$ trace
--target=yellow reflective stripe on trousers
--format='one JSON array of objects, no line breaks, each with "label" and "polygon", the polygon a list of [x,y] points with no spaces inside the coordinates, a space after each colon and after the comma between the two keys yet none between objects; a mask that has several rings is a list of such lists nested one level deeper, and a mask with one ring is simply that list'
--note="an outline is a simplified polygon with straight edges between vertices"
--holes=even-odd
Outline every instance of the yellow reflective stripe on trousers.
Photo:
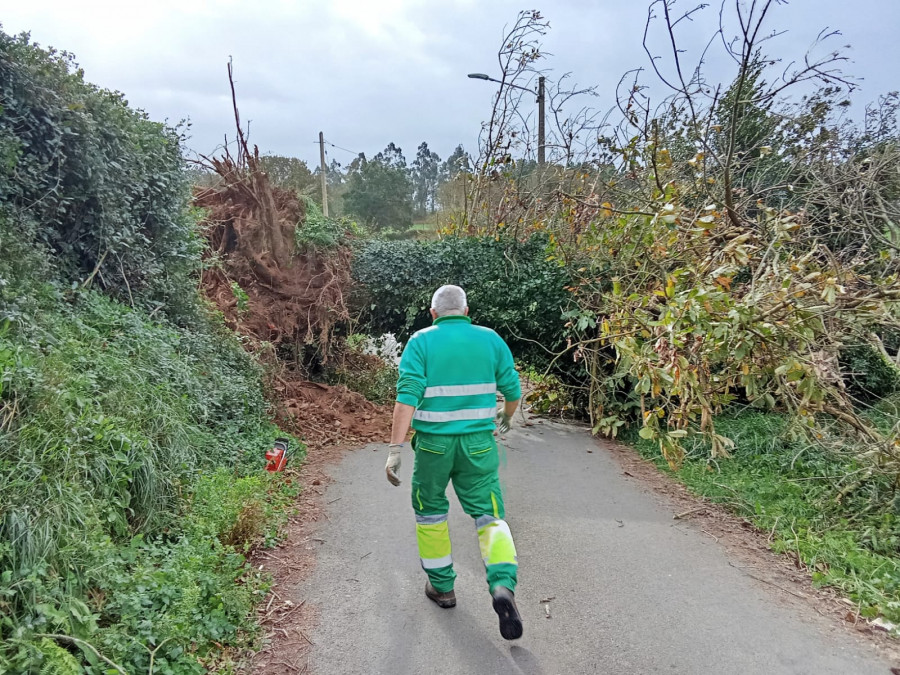
[{"label": "yellow reflective stripe on trousers", "polygon": [[418,547],[423,569],[438,569],[452,564],[451,549],[451,543],[449,535],[449,527],[447,521],[436,523],[417,523],[416,530]]},{"label": "yellow reflective stripe on trousers", "polygon": [[509,526],[504,520],[494,520],[478,529],[479,544],[483,560],[485,565],[502,564],[502,563],[517,564],[517,555]]}]

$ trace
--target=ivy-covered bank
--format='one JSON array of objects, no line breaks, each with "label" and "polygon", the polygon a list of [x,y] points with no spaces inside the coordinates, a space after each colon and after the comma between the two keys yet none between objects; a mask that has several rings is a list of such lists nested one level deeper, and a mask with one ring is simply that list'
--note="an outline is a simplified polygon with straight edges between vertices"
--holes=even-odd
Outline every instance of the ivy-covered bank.
[{"label": "ivy-covered bank", "polygon": [[267,582],[245,564],[244,554],[252,547],[275,537],[292,495],[291,487],[265,473],[263,454],[280,432],[269,420],[259,368],[198,297],[195,280],[202,248],[188,204],[189,194],[177,132],[128,107],[122,96],[87,84],[69,57],[0,33],[0,673],[149,672],[193,673],[224,666],[221,647],[246,645],[254,636],[253,609]]}]

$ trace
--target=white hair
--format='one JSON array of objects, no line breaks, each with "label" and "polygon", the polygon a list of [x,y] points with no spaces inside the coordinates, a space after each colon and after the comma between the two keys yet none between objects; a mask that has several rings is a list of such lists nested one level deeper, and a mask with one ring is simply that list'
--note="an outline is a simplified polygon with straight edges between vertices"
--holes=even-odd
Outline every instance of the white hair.
[{"label": "white hair", "polygon": [[467,300],[465,292],[461,287],[453,285],[444,285],[437,289],[432,298],[431,307],[439,317],[449,315],[463,315],[467,306]]}]

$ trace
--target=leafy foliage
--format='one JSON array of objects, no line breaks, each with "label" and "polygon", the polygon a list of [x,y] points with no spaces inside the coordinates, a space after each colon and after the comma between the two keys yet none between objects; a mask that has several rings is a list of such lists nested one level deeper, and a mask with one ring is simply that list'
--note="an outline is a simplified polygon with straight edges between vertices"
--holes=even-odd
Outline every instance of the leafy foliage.
[{"label": "leafy foliage", "polygon": [[414,188],[414,200],[417,212],[421,214],[426,213],[429,205],[433,214],[436,208],[437,192],[441,164],[439,155],[429,149],[427,142],[423,141],[418,148],[416,157],[411,167],[411,172]]},{"label": "leafy foliage", "polygon": [[305,161],[297,158],[268,154],[260,157],[260,166],[267,175],[272,185],[284,189],[290,190],[305,196],[315,194],[318,182],[316,177],[309,168]]},{"label": "leafy foliage", "polygon": [[413,187],[402,152],[392,142],[387,148],[369,160],[362,154],[348,167],[347,190],[344,196],[344,204],[348,213],[359,218],[362,222],[375,229],[395,228],[406,230],[413,224]]},{"label": "leafy foliage", "polygon": [[0,32],[0,217],[14,227],[20,241],[44,247],[62,274],[73,279],[88,280],[121,298],[153,307],[163,303],[173,316],[193,311],[190,276],[199,264],[200,245],[186,206],[188,195],[178,130],[150,121],[144,113],[130,109],[122,95],[87,84],[70,54],[38,49],[24,36],[12,37]]},{"label": "leafy foliage", "polygon": [[900,390],[900,369],[895,362],[879,350],[867,343],[846,348],[840,352],[840,362],[841,368],[845,375],[849,387],[861,401],[870,401],[883,399]]},{"label": "leafy foliage", "polygon": [[296,229],[296,243],[300,251],[332,249],[349,243],[351,237],[362,234],[363,230],[353,221],[346,217],[332,218],[326,218],[317,204],[307,197],[306,202],[306,218]]},{"label": "leafy foliage", "polygon": [[280,432],[269,420],[258,366],[219,321],[204,311],[193,276],[201,254],[194,213],[186,208],[188,192],[177,132],[129,108],[123,97],[85,83],[69,54],[40,50],[26,38],[0,34],[0,671],[22,673],[107,673],[113,662],[129,672],[169,673],[199,673],[223,644],[246,645],[253,636],[252,609],[265,590],[265,580],[247,568],[243,555],[251,546],[272,541],[294,491],[285,480],[262,472],[263,453]]},{"label": "leafy foliage", "polygon": [[348,336],[344,342],[343,348],[329,369],[328,378],[330,382],[342,385],[363,395],[366,399],[379,404],[392,404],[396,396],[396,386],[398,374],[397,364],[385,357],[382,350],[378,349],[378,341],[366,335],[356,333]]},{"label": "leafy foliage", "polygon": [[466,290],[473,321],[494,329],[506,339],[518,357],[547,364],[549,351],[563,344],[561,317],[569,301],[565,288],[569,278],[567,270],[556,261],[547,259],[551,242],[546,236],[536,235],[523,243],[502,237],[464,238],[451,237],[431,242],[373,240],[360,245],[354,258],[354,277],[365,286],[365,321],[373,334],[391,332],[403,337],[432,323],[428,311],[433,292],[441,285],[448,283],[458,284]]},{"label": "leafy foliage", "polygon": [[[70,303],[45,306],[25,331],[7,326],[0,337],[0,420],[0,567],[5,571],[0,584],[0,642],[27,640],[30,633],[59,633],[100,642],[109,653],[133,665],[146,664],[147,650],[171,636],[162,655],[183,672],[216,641],[234,640],[250,609],[259,581],[236,588],[235,581],[246,574],[239,551],[270,535],[260,523],[276,523],[278,485],[259,473],[262,454],[280,432],[267,421],[256,368],[233,338],[212,324],[189,330],[149,321],[145,315],[90,291],[76,294]],[[21,654],[0,649],[0,662],[22,673],[41,661],[36,650],[30,647]],[[256,502],[272,510],[252,527],[234,531],[247,505]]]}]

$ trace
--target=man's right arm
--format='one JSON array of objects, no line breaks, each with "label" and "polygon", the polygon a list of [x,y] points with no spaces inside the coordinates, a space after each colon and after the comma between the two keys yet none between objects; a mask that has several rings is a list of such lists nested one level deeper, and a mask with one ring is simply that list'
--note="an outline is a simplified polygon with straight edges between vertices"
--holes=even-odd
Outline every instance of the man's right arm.
[{"label": "man's right arm", "polygon": [[413,336],[408,342],[402,354],[398,369],[399,373],[397,385],[396,401],[405,405],[417,408],[423,398],[426,386],[425,361],[422,349],[421,340]]},{"label": "man's right arm", "polygon": [[521,397],[521,388],[519,374],[515,369],[513,356],[508,346],[498,335],[497,337],[499,344],[498,364],[495,371],[495,377],[498,389],[505,398],[503,411],[497,416],[497,422],[499,433],[505,433],[509,430],[513,414],[517,408]]},{"label": "man's right arm", "polygon": [[393,417],[388,459],[385,467],[389,482],[396,486],[401,482],[397,474],[401,465],[401,453],[415,410],[423,399],[426,383],[424,357],[420,349],[421,343],[412,336],[403,352],[398,369],[399,373],[396,400]]}]

